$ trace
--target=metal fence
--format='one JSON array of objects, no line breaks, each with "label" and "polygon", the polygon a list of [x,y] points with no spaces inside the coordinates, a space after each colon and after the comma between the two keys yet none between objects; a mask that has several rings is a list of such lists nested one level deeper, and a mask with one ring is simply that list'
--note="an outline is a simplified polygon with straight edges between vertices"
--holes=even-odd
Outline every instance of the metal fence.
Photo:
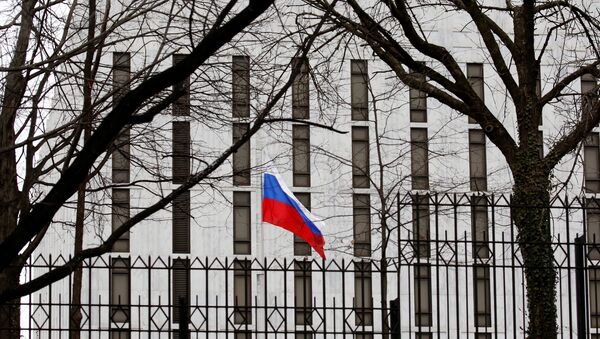
[{"label": "metal fence", "polygon": [[[381,258],[380,244],[372,244],[372,257],[338,257],[327,261],[302,258],[217,258],[181,256],[166,258],[113,255],[88,260],[83,263],[82,316],[82,338],[379,338],[388,336],[396,338],[525,338],[526,308],[523,268],[508,196],[455,195],[399,196],[385,260]],[[551,217],[552,244],[558,276],[557,292],[559,338],[597,338],[600,334],[600,262],[600,252],[595,248],[596,236],[600,242],[600,204],[594,199],[556,197],[547,209]],[[31,316],[22,322],[22,335],[31,338],[68,338],[72,276],[22,300],[22,312]],[[25,267],[28,280],[64,263],[65,259],[39,255]],[[374,214],[372,232],[377,231]]]}]

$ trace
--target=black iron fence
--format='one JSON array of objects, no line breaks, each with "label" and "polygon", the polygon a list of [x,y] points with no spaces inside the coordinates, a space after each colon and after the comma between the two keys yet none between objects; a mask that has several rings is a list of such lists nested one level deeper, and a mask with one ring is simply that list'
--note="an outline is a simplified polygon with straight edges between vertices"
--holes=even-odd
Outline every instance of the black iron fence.
[{"label": "black iron fence", "polygon": [[[512,221],[509,196],[438,195],[414,196],[399,196],[393,227],[389,230],[386,254],[382,259],[381,243],[371,243],[372,257],[349,257],[342,254],[326,261],[300,257],[284,258],[203,258],[181,255],[168,258],[134,256],[122,253],[84,261],[80,327],[83,338],[379,338],[524,338],[527,321],[523,264]],[[561,338],[598,338],[600,331],[600,251],[595,244],[600,242],[600,203],[593,199],[556,197],[546,209],[550,214],[550,228],[557,272],[558,331]],[[30,338],[68,338],[72,276],[22,300],[23,321],[22,334]],[[65,262],[64,258],[39,255],[26,266],[26,279],[32,279]],[[379,232],[374,211],[371,226],[373,235]]]}]

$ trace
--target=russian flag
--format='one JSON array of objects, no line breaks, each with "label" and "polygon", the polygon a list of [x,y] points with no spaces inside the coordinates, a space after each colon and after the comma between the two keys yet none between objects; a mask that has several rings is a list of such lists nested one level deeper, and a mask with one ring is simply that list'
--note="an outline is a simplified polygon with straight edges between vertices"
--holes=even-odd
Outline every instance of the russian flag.
[{"label": "russian flag", "polygon": [[322,222],[308,211],[297,199],[279,177],[278,175],[270,173],[264,173],[263,178],[263,194],[262,209],[263,221],[288,230],[302,238],[325,260],[325,256],[323,248],[325,242],[322,234],[317,225],[322,226]]}]

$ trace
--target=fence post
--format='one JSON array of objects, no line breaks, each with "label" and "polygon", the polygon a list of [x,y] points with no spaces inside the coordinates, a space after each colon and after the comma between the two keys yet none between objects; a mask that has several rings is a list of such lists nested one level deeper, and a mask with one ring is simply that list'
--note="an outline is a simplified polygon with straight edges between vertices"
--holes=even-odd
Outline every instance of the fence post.
[{"label": "fence post", "polygon": [[587,326],[586,321],[587,317],[586,312],[586,299],[584,267],[585,267],[584,258],[584,242],[585,244],[584,235],[575,238],[575,247],[576,287],[577,315],[577,339],[586,339]]},{"label": "fence post", "polygon": [[180,296],[178,305],[179,309],[179,329],[178,331],[179,339],[190,339],[189,330],[189,308],[185,299],[185,298]]},{"label": "fence post", "polygon": [[399,310],[400,306],[399,302],[399,298],[395,298],[397,299],[390,300],[390,324],[391,338],[394,339],[399,339],[400,337]]}]

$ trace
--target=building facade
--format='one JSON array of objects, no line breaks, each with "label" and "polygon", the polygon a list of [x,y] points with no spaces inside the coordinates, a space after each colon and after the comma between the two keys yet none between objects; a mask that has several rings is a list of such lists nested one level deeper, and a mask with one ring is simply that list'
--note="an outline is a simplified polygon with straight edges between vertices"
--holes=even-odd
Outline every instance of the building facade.
[{"label": "building facade", "polygon": [[[424,92],[403,85],[369,49],[352,42],[342,52],[332,47],[299,56],[286,40],[265,48],[246,34],[192,76],[172,89],[186,92],[148,126],[137,125],[122,131],[100,169],[99,179],[91,181],[84,247],[98,244],[126,220],[187,181],[247,133],[281,81],[278,77],[295,68],[299,71],[287,93],[271,114],[274,121],[259,131],[208,178],[135,227],[116,242],[110,254],[84,265],[84,274],[88,337],[117,338],[166,337],[177,332],[184,318],[189,318],[191,332],[202,338],[261,338],[380,337],[393,326],[389,302],[398,300],[399,333],[408,338],[508,338],[524,336],[525,321],[524,280],[508,205],[512,179],[505,160],[478,124],[430,98]],[[555,255],[573,265],[572,242],[576,235],[587,234],[588,243],[595,243],[600,231],[600,213],[592,200],[600,190],[600,129],[595,128],[577,153],[569,155],[555,171],[556,196],[567,194],[580,205],[554,203],[552,233],[569,249]],[[301,239],[284,230],[261,222],[261,174],[275,167],[298,198],[310,211],[324,218],[327,260],[323,260]],[[500,80],[472,32],[457,30],[462,21],[457,16],[430,33],[435,41],[454,41],[452,49],[475,92],[507,126],[515,119]],[[150,58],[162,56],[155,69],[165,68],[186,56],[185,44],[164,53],[142,47],[115,43],[102,57],[107,87],[102,90],[109,110],[145,73]],[[68,206],[61,213],[34,261],[29,277],[43,273],[46,264],[70,251],[74,242],[69,230],[75,210]],[[48,304],[71,294],[68,280],[31,298],[32,329],[49,319],[36,333],[41,337],[55,337],[67,320],[34,311],[46,307],[62,313],[66,308]],[[570,292],[575,287],[574,272],[559,270],[560,331],[565,335],[578,331],[572,314],[576,303]],[[586,282],[589,332],[598,333],[600,308],[596,269],[589,269]],[[541,154],[556,140],[564,115],[551,110],[545,111],[537,129],[544,137]],[[594,77],[585,76],[573,88],[572,108],[585,113],[587,97],[581,95],[597,88]],[[538,87],[541,94],[551,88],[556,70],[554,60],[542,60]],[[597,258],[588,254],[589,266]],[[65,97],[58,105],[75,99]]]}]

